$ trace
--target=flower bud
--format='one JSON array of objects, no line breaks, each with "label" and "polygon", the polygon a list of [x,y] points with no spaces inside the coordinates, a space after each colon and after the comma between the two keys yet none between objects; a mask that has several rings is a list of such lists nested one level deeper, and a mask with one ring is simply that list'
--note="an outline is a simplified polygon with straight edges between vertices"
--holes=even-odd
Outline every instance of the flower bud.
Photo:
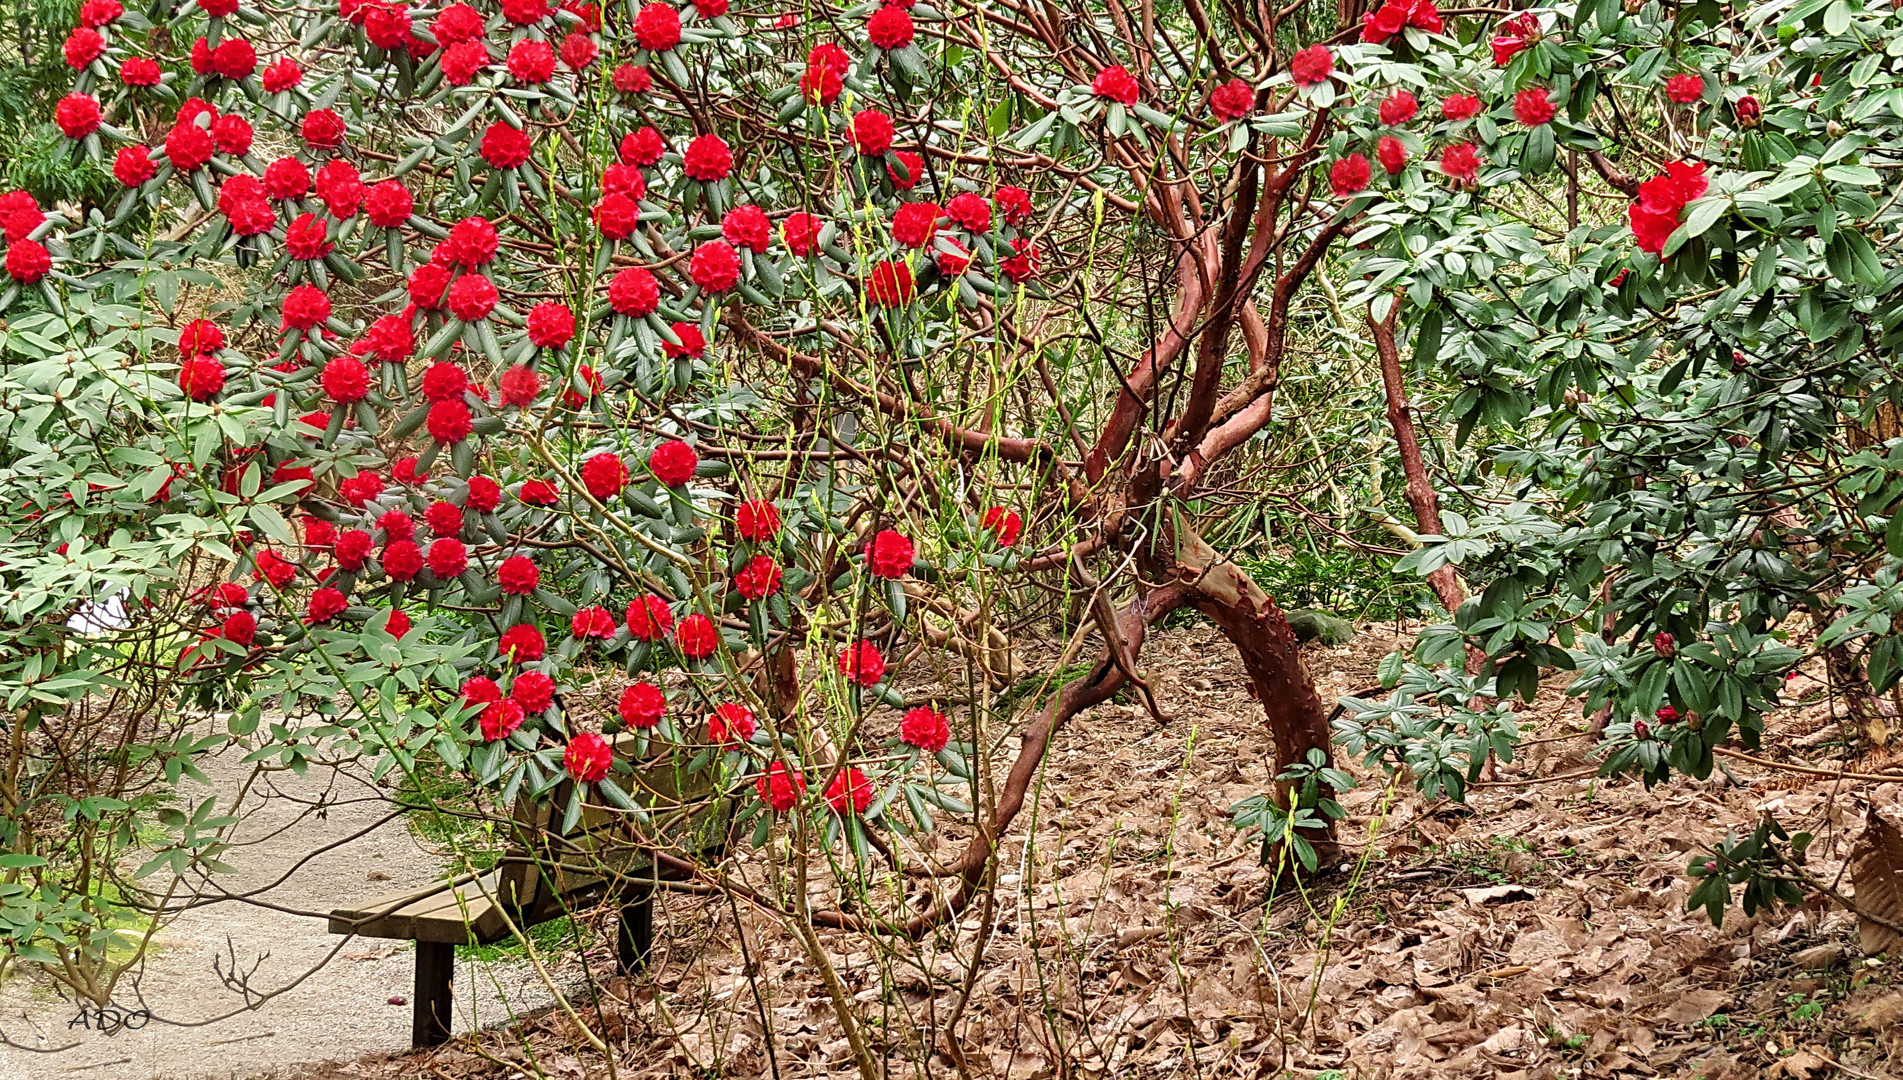
[{"label": "flower bud", "polygon": [[1734,113],[1740,128],[1751,129],[1758,127],[1762,121],[1762,107],[1760,103],[1754,96],[1747,95],[1738,99],[1734,104]]},{"label": "flower bud", "polygon": [[1662,658],[1669,659],[1676,655],[1675,638],[1671,633],[1661,632],[1655,635],[1653,643],[1656,653]]}]

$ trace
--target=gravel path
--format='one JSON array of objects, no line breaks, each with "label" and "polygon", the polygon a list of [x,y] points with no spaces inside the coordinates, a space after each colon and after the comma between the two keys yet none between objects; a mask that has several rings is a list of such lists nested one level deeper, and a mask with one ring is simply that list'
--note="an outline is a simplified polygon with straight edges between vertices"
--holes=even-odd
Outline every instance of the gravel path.
[{"label": "gravel path", "polygon": [[[408,1047],[412,1009],[388,1000],[412,994],[413,954],[410,943],[333,937],[322,918],[228,900],[188,911],[161,932],[158,952],[121,982],[114,1001],[127,1011],[147,1007],[155,1017],[141,1029],[110,1034],[67,1026],[77,1010],[34,977],[15,977],[0,989],[0,1035],[18,1047],[0,1044],[0,1080],[207,1080],[256,1075],[286,1066]],[[297,912],[323,912],[345,900],[424,885],[441,877],[444,861],[421,845],[401,820],[391,821],[297,866],[308,853],[374,826],[388,811],[372,785],[315,771],[304,777],[275,771],[262,806],[239,827],[237,848],[225,860],[240,871],[217,880],[234,893],[271,886],[258,900]],[[456,1031],[505,1022],[510,1014],[546,1006],[553,998],[525,962],[458,963]],[[206,769],[223,805],[251,772],[234,752]],[[296,986],[250,1010],[239,990],[226,983],[235,961],[255,992]],[[187,781],[180,795],[194,803],[209,793]],[[298,816],[320,798],[330,803],[322,813]]]}]

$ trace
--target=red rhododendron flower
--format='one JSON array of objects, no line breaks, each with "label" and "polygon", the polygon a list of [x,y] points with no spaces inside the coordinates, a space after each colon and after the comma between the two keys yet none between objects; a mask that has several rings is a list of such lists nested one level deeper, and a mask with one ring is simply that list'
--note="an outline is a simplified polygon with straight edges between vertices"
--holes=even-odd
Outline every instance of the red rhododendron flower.
[{"label": "red rhododendron flower", "polygon": [[285,247],[293,259],[308,261],[320,259],[331,252],[336,245],[329,239],[326,221],[314,214],[307,213],[302,215],[286,229]]},{"label": "red rhododendron flower", "polygon": [[180,331],[178,343],[181,358],[210,354],[224,348],[226,340],[223,330],[214,323],[202,318],[187,323]]},{"label": "red rhododendron flower", "polygon": [[640,210],[634,200],[623,194],[608,194],[594,208],[594,220],[603,237],[609,240],[622,240],[633,234],[638,227]]},{"label": "red rhododendron flower", "polygon": [[680,440],[670,440],[659,445],[652,451],[648,463],[653,474],[664,486],[677,487],[685,484],[694,476],[698,463],[698,455],[692,446]]},{"label": "red rhododendron flower", "polygon": [[453,445],[467,439],[473,432],[473,417],[469,407],[463,400],[451,400],[436,403],[430,407],[426,420],[426,428],[433,440],[442,445]]},{"label": "red rhododendron flower", "polygon": [[497,579],[502,591],[510,595],[528,595],[539,585],[540,577],[539,569],[531,559],[522,555],[513,555],[504,559],[497,568]]},{"label": "red rhododendron flower", "polygon": [[929,245],[935,233],[941,210],[936,204],[928,202],[903,203],[893,211],[892,230],[894,239],[908,247],[922,248]]},{"label": "red rhododendron flower", "polygon": [[1397,89],[1382,101],[1379,107],[1379,119],[1382,124],[1392,126],[1404,124],[1416,116],[1419,110],[1418,101],[1414,95],[1405,89]]},{"label": "red rhododendron flower", "polygon": [[704,352],[706,343],[697,325],[692,323],[676,322],[669,326],[681,343],[677,345],[663,340],[662,346],[664,354],[670,358],[683,356],[695,359],[701,358]]},{"label": "red rhododendron flower", "polygon": [[150,57],[128,57],[121,65],[120,76],[122,83],[127,86],[144,88],[158,85],[162,78],[162,70],[159,64]]},{"label": "red rhododendron flower", "polygon": [[706,182],[716,181],[725,178],[733,167],[733,156],[726,143],[718,135],[704,134],[697,137],[690,142],[683,155],[683,172],[691,179]]},{"label": "red rhododendron flower", "polygon": [[620,163],[614,163],[604,168],[600,186],[603,195],[620,195],[637,202],[646,196],[647,190],[646,178],[638,166]]},{"label": "red rhododendron flower", "polygon": [[406,224],[414,212],[414,198],[400,181],[392,179],[381,182],[365,190],[362,206],[372,225],[382,228],[396,228]]},{"label": "red rhododendron flower", "polygon": [[954,196],[945,206],[945,215],[953,222],[973,233],[983,233],[989,230],[992,210],[984,197],[967,192]]},{"label": "red rhododendron flower", "polygon": [[474,322],[487,318],[500,300],[495,286],[484,275],[467,273],[456,280],[449,289],[446,305],[454,316],[464,322]]},{"label": "red rhododendron flower", "polygon": [[292,199],[301,198],[309,192],[311,183],[310,173],[302,161],[294,157],[286,156],[274,160],[265,170],[262,180],[266,192],[274,199]]},{"label": "red rhododendron flower", "polygon": [[[226,377],[226,370],[217,360],[207,356],[200,356],[182,360],[178,376],[178,386],[192,401],[203,402],[208,401],[222,390]],[[24,282],[36,280],[46,272],[43,268],[38,275],[30,278],[19,276],[14,267],[15,252],[24,244],[32,244],[32,241],[24,241],[9,248],[7,259],[7,269],[16,279]]]},{"label": "red rhododendron flower", "polygon": [[931,707],[920,706],[909,710],[902,718],[899,737],[903,744],[934,754],[943,750],[949,742],[950,734],[949,718]]},{"label": "red rhododendron flower", "polygon": [[426,525],[435,535],[445,537],[454,536],[460,533],[464,524],[464,513],[462,508],[446,500],[436,500],[425,509],[424,520]]},{"label": "red rhododendron flower", "polygon": [[719,633],[712,620],[702,613],[693,613],[682,619],[675,631],[675,644],[687,658],[698,660],[712,656],[718,645]]},{"label": "red rhododendron flower", "polygon": [[217,74],[230,79],[241,79],[255,72],[258,60],[255,49],[248,40],[240,38],[228,38],[212,49],[212,67]]},{"label": "red rhododendron flower", "polygon": [[1649,180],[1640,186],[1638,201],[1630,205],[1628,211],[1631,230],[1640,249],[1661,256],[1663,247],[1677,227],[1680,215],[1685,205],[1704,194],[1708,186],[1704,173],[1704,163],[1670,162],[1665,174]]},{"label": "red rhododendron flower", "polygon": [[1211,92],[1210,107],[1213,114],[1223,121],[1234,121],[1249,115],[1254,109],[1255,89],[1241,79],[1233,79]]},{"label": "red rhododendron flower", "polygon": [[254,643],[257,626],[256,617],[247,611],[240,610],[232,613],[223,620],[220,632],[220,636],[241,646],[249,647]]},{"label": "red rhododendron flower", "polygon": [[902,578],[910,572],[916,557],[913,542],[894,530],[881,530],[866,545],[867,568],[875,576],[890,579]]},{"label": "red rhododendron flower", "polygon": [[652,76],[646,67],[629,63],[623,63],[616,67],[612,75],[612,84],[616,90],[625,93],[647,93],[652,87]]},{"label": "red rhododendron flower", "polygon": [[517,494],[518,500],[527,505],[542,506],[553,506],[559,501],[558,488],[554,482],[545,480],[528,480],[522,485]]},{"label": "red rhododendron flower", "polygon": [[601,735],[590,732],[582,732],[571,739],[564,752],[564,768],[576,782],[591,783],[603,780],[608,774],[612,761],[612,752],[607,742]]},{"label": "red rhododendron flower", "polygon": [[571,632],[574,637],[583,641],[593,639],[606,640],[614,637],[617,629],[617,624],[613,616],[605,607],[591,606],[579,610],[571,619]]},{"label": "red rhododendron flower", "polygon": [[210,132],[219,151],[234,156],[242,156],[249,152],[254,137],[251,125],[243,118],[234,114],[227,114],[218,117],[211,123]]},{"label": "red rhododendron flower", "polygon": [[501,0],[500,7],[505,18],[511,23],[521,26],[529,26],[548,18],[551,13],[551,8],[547,0]]},{"label": "red rhododendron flower", "polygon": [[444,306],[449,285],[450,273],[447,267],[426,262],[412,271],[407,284],[408,293],[412,303],[422,309],[439,309]]},{"label": "red rhododendron flower", "polygon": [[491,513],[500,506],[502,495],[501,486],[491,478],[478,475],[468,479],[465,504],[469,509],[482,513]]},{"label": "red rhododendron flower", "polygon": [[774,761],[769,763],[765,771],[756,781],[756,790],[762,802],[776,812],[785,812],[793,808],[806,787],[804,773],[797,771],[789,771],[785,763]]},{"label": "red rhododendron flower", "polygon": [[387,51],[403,48],[414,26],[409,11],[396,3],[368,4],[364,5],[365,16],[363,22],[366,38],[374,45]]},{"label": "red rhododendron flower", "polygon": [[855,114],[851,123],[851,140],[860,155],[871,157],[882,156],[890,149],[896,133],[891,118],[883,112],[875,109],[866,109]]},{"label": "red rhododendron flower", "polygon": [[1017,186],[1001,186],[994,194],[994,201],[1006,222],[1014,226],[1019,226],[1029,219],[1033,212],[1029,191]]},{"label": "red rhododendron flower", "polygon": [[1537,42],[1542,37],[1537,15],[1529,11],[1505,21],[1498,28],[1503,32],[1491,40],[1490,46],[1496,65],[1504,67],[1521,51]]},{"label": "red rhododendron flower", "polygon": [[845,66],[828,63],[809,62],[807,70],[802,74],[800,88],[803,100],[823,106],[831,106],[843,94]]},{"label": "red rhododendron flower", "polygon": [[1704,90],[1704,81],[1699,75],[1686,73],[1673,76],[1667,80],[1665,91],[1667,96],[1671,101],[1682,104],[1691,104],[1700,100]]},{"label": "red rhododendron flower", "polygon": [[1354,153],[1338,160],[1332,165],[1329,174],[1331,186],[1336,196],[1347,198],[1367,188],[1372,174],[1370,164],[1362,154]]},{"label": "red rhododendron flower", "polygon": [[783,572],[770,556],[756,554],[734,578],[735,591],[748,600],[758,600],[779,592],[783,582]]},{"label": "red rhododendron flower", "polygon": [[374,547],[374,539],[369,532],[359,529],[343,531],[337,538],[333,546],[333,551],[338,565],[342,570],[351,571],[362,569]]},{"label": "red rhododendron flower", "polygon": [[317,109],[306,115],[301,126],[301,136],[306,145],[313,149],[335,149],[341,145],[346,133],[345,121],[340,115],[330,109]]},{"label": "red rhododendron flower", "polygon": [[449,260],[466,268],[479,267],[491,261],[498,250],[499,237],[492,223],[480,215],[472,215],[461,220],[451,227],[442,247]]},{"label": "red rhododendron flower", "polygon": [[625,622],[632,637],[642,641],[655,641],[667,635],[674,626],[673,615],[666,602],[659,597],[651,594],[630,602],[625,613]]},{"label": "red rhododendron flower", "polygon": [[540,671],[524,671],[515,676],[510,685],[510,698],[520,704],[526,714],[533,715],[546,711],[553,703],[556,684],[552,677]]},{"label": "red rhododendron flower", "polygon": [[547,42],[530,39],[524,39],[516,43],[509,52],[506,63],[507,69],[512,77],[521,82],[533,85],[547,82],[554,75],[557,59],[553,49]]},{"label": "red rhododendron flower", "polygon": [[493,168],[513,168],[521,165],[528,160],[533,148],[530,136],[498,120],[487,128],[480,144],[480,154]]},{"label": "red rhododendron flower", "polygon": [[85,27],[97,27],[107,25],[118,20],[124,14],[124,8],[120,0],[86,0],[80,6],[77,19],[79,25]]},{"label": "red rhododendron flower", "polygon": [[[427,564],[432,574],[438,578],[446,581],[459,577],[468,567],[467,547],[455,537],[444,536],[433,541],[427,553]],[[460,524],[460,511],[457,511],[458,527]],[[436,505],[449,506],[446,502]]]},{"label": "red rhododendron flower", "polygon": [[571,33],[563,39],[559,52],[561,63],[570,70],[580,72],[589,66],[598,56],[599,50],[593,40],[585,33]]},{"label": "red rhododendron flower", "polygon": [[403,611],[396,609],[391,609],[384,625],[384,631],[397,639],[403,638],[412,628],[411,620]]},{"label": "red rhododendron flower", "polygon": [[736,531],[741,538],[751,542],[760,543],[772,540],[778,533],[781,527],[781,516],[776,504],[766,500],[750,500],[740,504],[736,510]]},{"label": "red rhododendron flower", "polygon": [[839,771],[827,788],[824,797],[834,812],[842,816],[855,816],[864,813],[871,803],[875,794],[872,782],[858,768],[849,766]]},{"label": "red rhododendron flower", "polygon": [[708,732],[710,741],[720,745],[733,746],[744,743],[751,739],[758,727],[756,718],[750,709],[741,704],[729,702],[719,705],[708,718]]},{"label": "red rhododendron flower", "polygon": [[851,682],[868,687],[876,685],[883,679],[886,671],[886,664],[876,645],[868,640],[847,645],[838,658],[838,666],[841,673]]},{"label": "red rhododendron flower", "polygon": [[904,9],[895,5],[885,5],[871,15],[867,23],[868,36],[871,43],[881,49],[891,50],[905,47],[913,41],[915,31],[912,19]]},{"label": "red rhododendron flower", "polygon": [[365,346],[365,352],[386,363],[403,363],[412,354],[414,347],[413,335],[409,322],[400,316],[388,315],[377,318],[368,330],[361,344]]},{"label": "red rhododendron flower", "polygon": [[[895,189],[905,191],[912,190],[924,176],[924,161],[920,155],[911,151],[895,150],[887,154],[886,171]],[[896,158],[896,162],[889,159]]]},{"label": "red rhododendron flower", "polygon": [[869,301],[875,305],[889,307],[901,306],[911,301],[915,294],[915,283],[910,264],[897,260],[885,260],[874,265],[866,283],[866,294]]},{"label": "red rhododendron flower", "polygon": [[525,717],[521,705],[511,700],[494,702],[486,707],[479,718],[480,731],[485,742],[493,743],[508,737],[519,728]]},{"label": "red rhododendron flower", "polygon": [[[318,517],[307,515],[303,520],[305,546],[310,549],[323,550],[333,548],[339,532],[333,523]],[[307,472],[292,467],[290,461],[280,463],[273,475],[274,485],[287,471],[296,472]]]},{"label": "red rhododendron flower", "polygon": [[66,63],[74,69],[83,69],[105,52],[106,48],[104,37],[95,30],[84,26],[74,28],[64,43],[63,52]]},{"label": "red rhododendron flower", "polygon": [[1407,150],[1401,140],[1395,137],[1383,135],[1377,142],[1376,157],[1386,173],[1392,175],[1400,173],[1405,167],[1408,157]]},{"label": "red rhododendron flower", "polygon": [[636,17],[634,27],[635,38],[641,47],[653,51],[666,51],[675,47],[681,41],[681,25],[678,12],[672,7],[663,3],[649,3],[642,8]]},{"label": "red rhododendron flower", "polygon": [[419,459],[415,456],[407,456],[396,459],[392,464],[392,475],[397,483],[414,486],[427,480],[427,474],[418,471]]},{"label": "red rhododendron flower", "polygon": [[353,506],[361,507],[381,496],[384,490],[384,481],[380,474],[371,470],[360,470],[356,475],[339,483],[340,497],[347,503]]},{"label": "red rhododendron flower", "polygon": [[461,695],[467,705],[481,705],[490,704],[503,700],[502,692],[494,680],[483,676],[476,676],[465,681],[461,688]]},{"label": "red rhododendron flower", "polygon": [[822,220],[816,216],[805,212],[795,212],[786,218],[782,226],[782,234],[789,251],[798,256],[809,256],[817,245],[818,234],[823,226]]},{"label": "red rhododendron flower", "polygon": [[650,729],[658,725],[665,714],[666,702],[662,691],[652,683],[643,681],[630,684],[623,690],[618,707],[618,715],[629,728],[640,730]]},{"label": "red rhododendron flower", "polygon": [[1326,45],[1316,44],[1298,51],[1290,60],[1289,69],[1293,80],[1299,85],[1305,86],[1318,84],[1327,81],[1333,73],[1333,56]]},{"label": "red rhododendron flower", "polygon": [[697,16],[700,20],[710,20],[725,14],[729,8],[729,0],[693,0]]},{"label": "red rhododendron flower", "polygon": [[1017,512],[1001,507],[990,507],[983,513],[981,520],[981,528],[994,533],[999,544],[1007,547],[1013,545],[1020,536],[1023,528],[1022,518]]},{"label": "red rhododendron flower", "polygon": [[320,381],[326,395],[331,401],[341,404],[349,404],[361,401],[367,396],[370,386],[370,374],[366,366],[356,357],[348,355],[339,355],[327,361],[321,372]]},{"label": "red rhododendron flower", "polygon": [[721,222],[722,237],[730,244],[736,247],[745,247],[757,253],[764,253],[771,247],[772,227],[765,213],[758,205],[742,204],[727,212]]},{"label": "red rhododendron flower", "polygon": [[598,500],[606,502],[619,494],[629,481],[629,469],[617,454],[605,452],[590,457],[584,461],[580,471],[582,481],[587,490]]},{"label": "red rhododendron flower", "polygon": [[948,277],[955,277],[965,272],[972,262],[969,250],[958,240],[949,236],[942,236],[937,239],[935,246],[935,260],[941,273]]},{"label": "red rhododendron flower", "polygon": [[1038,275],[1040,252],[1036,244],[1022,236],[1011,240],[1012,255],[1000,260],[1000,269],[1009,280],[1015,283],[1023,283],[1035,280]]},{"label": "red rhododendron flower", "polygon": [[314,591],[308,601],[304,622],[314,625],[328,621],[344,611],[348,606],[348,601],[342,592],[333,587],[325,586]]},{"label": "red rhododendron flower", "polygon": [[486,44],[480,41],[469,41],[450,45],[444,49],[440,64],[446,81],[453,86],[467,86],[491,63],[492,57]]},{"label": "red rhododendron flower", "polygon": [[285,327],[307,331],[317,327],[330,318],[332,310],[331,302],[328,296],[314,285],[303,284],[293,288],[286,296],[282,303],[282,317]]},{"label": "red rhododendron flower", "polygon": [[1549,100],[1547,88],[1541,87],[1533,87],[1519,92],[1516,96],[1513,108],[1516,117],[1521,124],[1531,127],[1543,125],[1551,121],[1556,113],[1556,106]]},{"label": "red rhododendron flower", "polygon": [[1443,99],[1441,105],[1442,114],[1448,121],[1463,121],[1471,118],[1480,112],[1482,104],[1479,98],[1473,95],[1453,94]]},{"label": "red rhododendron flower", "polygon": [[61,99],[55,107],[55,123],[66,137],[77,140],[97,130],[102,118],[102,112],[99,103],[88,94],[72,93]]},{"label": "red rhododendron flower", "polygon": [[182,122],[173,126],[167,136],[164,146],[165,153],[175,169],[185,172],[195,171],[208,163],[215,149],[214,141],[208,129],[189,122]]},{"label": "red rhododendron flower", "polygon": [[[665,140],[657,130],[651,127],[644,127],[623,137],[618,147],[618,155],[623,163],[640,166],[653,166],[659,162],[667,150]],[[716,139],[717,143],[723,151],[726,147]]]},{"label": "red rhododendron flower", "polygon": [[297,61],[289,57],[284,57],[267,66],[262,73],[261,78],[262,86],[267,93],[279,93],[287,91],[299,85],[302,81],[304,73]]},{"label": "red rhododendron flower", "polygon": [[724,241],[712,240],[697,246],[690,260],[690,277],[704,292],[717,293],[729,290],[738,282],[741,268],[739,258],[733,247]]},{"label": "red rhododendron flower", "polygon": [[1091,88],[1093,95],[1130,106],[1136,104],[1141,92],[1137,79],[1122,65],[1112,65],[1101,70],[1093,80]]},{"label": "red rhododendron flower", "polygon": [[484,36],[485,30],[485,19],[479,12],[468,4],[459,2],[445,7],[438,13],[431,26],[432,35],[444,46],[477,40]]},{"label": "red rhododendron flower", "polygon": [[1472,144],[1464,142],[1446,147],[1443,151],[1440,162],[1441,169],[1444,174],[1463,182],[1471,182],[1476,179],[1479,163],[1477,154]]},{"label": "red rhododendron flower", "polygon": [[412,539],[394,540],[385,547],[380,561],[383,569],[390,578],[397,581],[413,580],[425,565],[425,559],[420,548]]},{"label": "red rhododendron flower", "polygon": [[541,348],[559,348],[573,338],[576,328],[574,313],[565,305],[555,302],[542,302],[531,309],[527,318],[527,334],[531,343]]},{"label": "red rhododendron flower", "polygon": [[354,215],[363,201],[367,190],[354,166],[342,159],[333,159],[319,168],[313,185],[332,217],[342,220]]},{"label": "red rhododendron flower", "polygon": [[629,267],[618,272],[609,284],[608,295],[611,306],[620,314],[632,317],[642,317],[657,310],[659,299],[659,286],[651,271],[641,267]]},{"label": "red rhododendron flower", "polygon": [[498,647],[500,654],[518,664],[532,662],[542,659],[546,652],[546,643],[541,631],[531,624],[519,624],[508,629],[499,638]]},{"label": "red rhododendron flower", "polygon": [[257,579],[270,583],[274,588],[281,589],[290,583],[296,574],[296,566],[269,550],[263,550],[255,556],[254,562]]}]

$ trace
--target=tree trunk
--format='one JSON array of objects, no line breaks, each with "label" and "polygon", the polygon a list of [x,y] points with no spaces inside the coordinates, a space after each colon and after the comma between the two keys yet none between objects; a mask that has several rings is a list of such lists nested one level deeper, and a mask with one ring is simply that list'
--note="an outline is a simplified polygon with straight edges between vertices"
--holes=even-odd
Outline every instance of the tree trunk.
[{"label": "tree trunk", "polygon": [[[1394,335],[1394,321],[1399,302],[1385,320],[1377,321],[1369,311],[1368,322],[1377,347],[1387,405],[1386,414],[1395,435],[1406,481],[1406,496],[1422,534],[1444,536],[1435,489],[1429,481],[1404,386],[1400,358]],[[1426,577],[1443,606],[1452,616],[1465,600],[1464,588],[1453,566],[1441,566]]]},{"label": "tree trunk", "polygon": [[[1194,533],[1185,532],[1179,539],[1176,575],[1191,586],[1186,602],[1213,620],[1240,654],[1262,708],[1274,749],[1274,767],[1278,777],[1290,764],[1305,761],[1310,750],[1318,749],[1332,765],[1331,740],[1326,711],[1300,655],[1299,644],[1280,607],[1234,562],[1221,555]],[[1341,855],[1331,821],[1321,828],[1303,831],[1306,838],[1315,845],[1322,866],[1335,865]],[[1277,785],[1284,801],[1291,797],[1289,784]]]}]

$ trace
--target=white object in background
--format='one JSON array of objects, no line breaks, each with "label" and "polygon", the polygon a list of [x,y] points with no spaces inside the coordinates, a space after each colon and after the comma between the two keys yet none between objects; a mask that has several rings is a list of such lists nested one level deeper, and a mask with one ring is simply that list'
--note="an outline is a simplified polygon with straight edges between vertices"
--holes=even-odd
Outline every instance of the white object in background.
[{"label": "white object in background", "polygon": [[131,621],[125,601],[129,594],[129,589],[122,589],[116,593],[106,596],[102,602],[86,602],[67,622],[67,627],[89,637],[130,628]]}]

